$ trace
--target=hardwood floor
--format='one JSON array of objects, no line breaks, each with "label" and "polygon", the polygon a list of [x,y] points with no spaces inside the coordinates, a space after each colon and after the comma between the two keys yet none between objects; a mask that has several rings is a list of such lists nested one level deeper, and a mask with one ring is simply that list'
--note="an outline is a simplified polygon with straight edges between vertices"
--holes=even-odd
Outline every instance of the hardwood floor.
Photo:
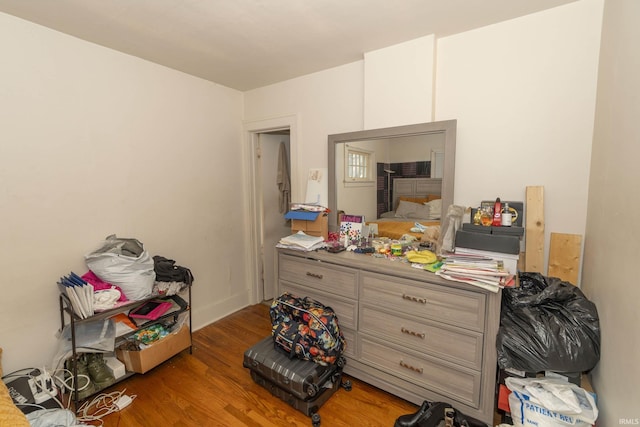
[{"label": "hardwood floor", "polygon": [[[195,426],[311,426],[310,418],[272,395],[265,389],[253,382],[248,371],[242,364],[245,350],[269,334],[271,327],[267,305],[259,304],[244,309],[193,333],[193,354],[185,351],[144,375],[137,375],[115,385],[106,392],[126,389],[126,394],[137,396],[131,405],[121,411],[103,417],[104,427]],[[353,382],[352,392],[340,388],[320,409],[321,427],[392,426],[399,415],[415,412],[417,406],[353,378],[345,377]]]}]

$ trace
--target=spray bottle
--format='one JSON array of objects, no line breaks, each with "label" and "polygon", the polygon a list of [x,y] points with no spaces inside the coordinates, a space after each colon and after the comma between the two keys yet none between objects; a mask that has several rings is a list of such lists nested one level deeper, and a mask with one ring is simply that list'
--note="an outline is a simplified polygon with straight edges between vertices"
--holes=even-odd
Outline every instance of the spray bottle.
[{"label": "spray bottle", "polygon": [[495,202],[494,206],[493,217],[492,226],[501,226],[501,218],[502,208],[500,198],[498,197]]}]

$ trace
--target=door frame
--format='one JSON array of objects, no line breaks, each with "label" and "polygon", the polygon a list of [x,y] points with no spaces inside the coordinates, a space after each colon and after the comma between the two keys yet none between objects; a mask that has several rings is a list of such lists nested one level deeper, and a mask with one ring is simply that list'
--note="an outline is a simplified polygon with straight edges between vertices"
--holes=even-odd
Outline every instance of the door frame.
[{"label": "door frame", "polygon": [[291,200],[297,200],[298,192],[295,185],[297,174],[297,160],[298,116],[294,114],[286,116],[243,122],[244,138],[243,146],[244,156],[245,193],[249,196],[247,202],[248,206],[245,217],[246,228],[245,255],[249,287],[249,299],[252,305],[264,300],[264,293],[260,278],[263,270],[263,252],[261,247],[263,234],[262,195],[262,188],[259,174],[260,170],[257,148],[259,134],[278,130],[289,129],[290,133],[290,145],[289,152],[290,162]]}]

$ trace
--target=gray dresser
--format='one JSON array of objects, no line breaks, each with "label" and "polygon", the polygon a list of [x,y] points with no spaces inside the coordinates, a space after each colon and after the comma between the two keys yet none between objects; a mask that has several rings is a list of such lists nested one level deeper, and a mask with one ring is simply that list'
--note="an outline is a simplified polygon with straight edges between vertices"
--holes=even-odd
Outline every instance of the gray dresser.
[{"label": "gray dresser", "polygon": [[279,293],[287,291],[299,296],[308,296],[332,307],[336,313],[347,342],[345,373],[419,405],[425,400],[448,402],[466,414],[492,425],[493,420],[496,374],[496,358],[495,341],[499,323],[501,294],[454,282],[446,281],[431,273],[411,267],[406,263],[346,252],[333,254],[322,251],[308,253],[279,249],[278,259]]}]

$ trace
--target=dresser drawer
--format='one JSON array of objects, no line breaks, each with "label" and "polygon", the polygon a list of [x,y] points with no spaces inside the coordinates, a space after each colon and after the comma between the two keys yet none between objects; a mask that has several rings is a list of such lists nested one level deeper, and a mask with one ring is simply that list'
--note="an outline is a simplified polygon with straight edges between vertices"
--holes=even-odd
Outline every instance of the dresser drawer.
[{"label": "dresser drawer", "polygon": [[475,408],[479,408],[481,373],[477,371],[443,363],[434,358],[417,354],[375,341],[359,334],[358,343],[358,353],[362,362],[404,380],[446,396],[452,399]]},{"label": "dresser drawer", "polygon": [[322,291],[350,298],[357,298],[357,294],[358,270],[327,263],[281,254],[279,258],[279,280],[302,285]]},{"label": "dresser drawer", "polygon": [[423,353],[429,354],[438,358],[479,370],[481,369],[483,342],[483,335],[477,332],[446,325],[436,322],[419,318],[388,312],[381,308],[362,304],[359,313],[360,331],[381,339],[391,341],[403,347],[410,348]]},{"label": "dresser drawer", "polygon": [[484,294],[429,283],[416,281],[366,272],[363,272],[361,278],[360,301],[369,305],[383,307],[390,311],[423,318],[480,332],[484,330],[485,316],[485,306],[486,298]]},{"label": "dresser drawer", "polygon": [[355,330],[357,327],[357,301],[319,291],[313,288],[302,286],[281,280],[279,284],[279,293],[288,292],[300,297],[309,297],[319,302],[324,305],[332,308],[336,314],[339,327],[347,327]]}]

